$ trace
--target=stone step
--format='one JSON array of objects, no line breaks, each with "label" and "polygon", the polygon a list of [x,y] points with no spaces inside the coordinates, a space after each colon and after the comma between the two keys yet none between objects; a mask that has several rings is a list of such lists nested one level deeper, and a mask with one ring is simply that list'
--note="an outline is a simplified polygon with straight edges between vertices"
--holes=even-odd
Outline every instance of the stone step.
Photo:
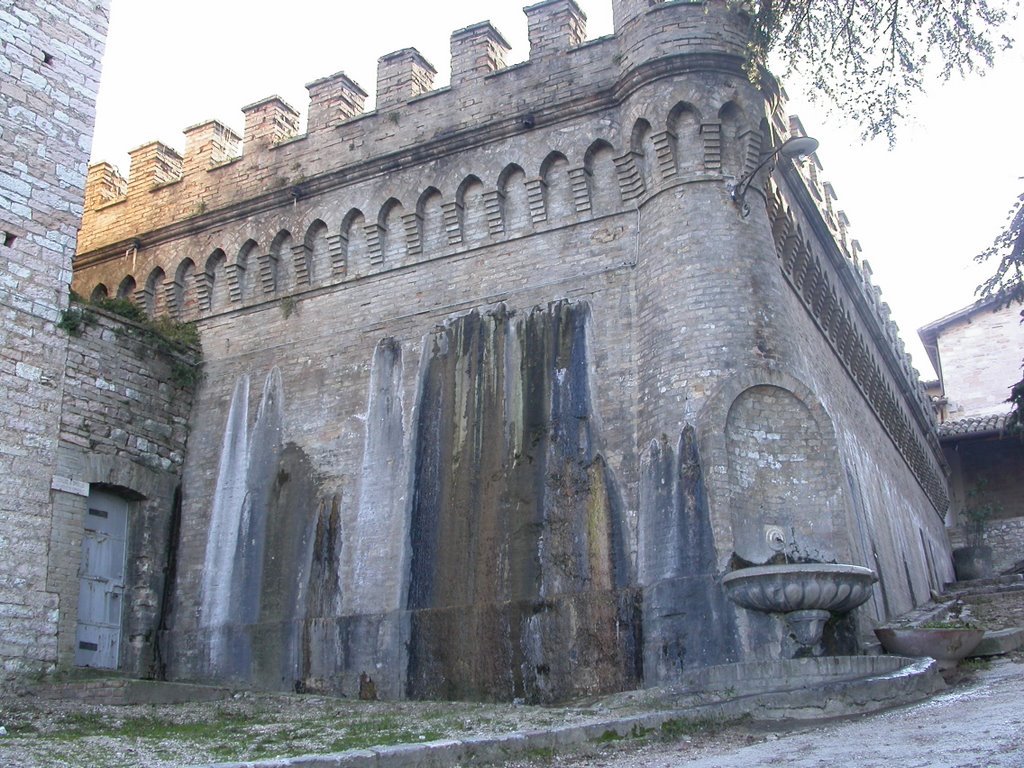
[{"label": "stone step", "polygon": [[950,582],[944,585],[943,598],[955,597],[965,593],[1014,590],[1024,588],[1024,574],[1009,574],[983,579]]}]

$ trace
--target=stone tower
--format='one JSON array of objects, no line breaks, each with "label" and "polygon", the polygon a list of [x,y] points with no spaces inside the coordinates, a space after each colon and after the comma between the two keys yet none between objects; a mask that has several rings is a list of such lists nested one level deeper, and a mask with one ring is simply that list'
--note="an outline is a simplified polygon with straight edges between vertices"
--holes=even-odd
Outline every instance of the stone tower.
[{"label": "stone tower", "polygon": [[[297,135],[298,111],[274,96],[246,107],[243,136],[214,121],[187,129],[184,155],[156,142],[135,150],[127,182],[106,163],[92,167],[74,284],[83,295],[131,297],[152,313],[197,321],[202,333],[206,375],[194,407],[184,476],[176,590],[164,607],[163,654],[172,677],[235,680],[266,687],[356,693],[363,673],[387,696],[549,700],[674,680],[690,668],[775,656],[787,641],[777,622],[726,602],[720,577],[732,568],[782,558],[870,565],[883,579],[859,617],[881,619],[923,601],[952,574],[942,520],[947,494],[931,413],[884,306],[809,160],[803,167],[770,153],[801,128],[783,117],[772,79],[757,89],[743,73],[749,19],[730,4],[615,0],[615,35],[586,42],[584,14],[572,0],[551,0],[526,8],[531,58],[507,68],[505,39],[487,22],[452,33],[452,86],[433,90],[434,68],[413,48],[380,58],[375,112],[362,112],[367,93],[342,73],[311,82],[308,130]],[[853,650],[865,622],[853,618],[826,629],[832,646]],[[755,172],[745,216],[732,191]]]},{"label": "stone tower", "polygon": [[67,358],[67,335],[56,327],[66,306],[94,119],[94,107],[107,28],[108,1],[89,2],[5,3],[0,12],[0,65],[4,73],[0,115],[0,299],[4,319],[0,325],[0,447],[0,551],[0,615],[3,619],[0,665],[4,673],[45,671],[57,664],[57,628],[60,605],[47,557],[52,537],[60,537],[81,520],[68,520],[52,503],[51,494],[67,484],[55,471],[61,402]]}]

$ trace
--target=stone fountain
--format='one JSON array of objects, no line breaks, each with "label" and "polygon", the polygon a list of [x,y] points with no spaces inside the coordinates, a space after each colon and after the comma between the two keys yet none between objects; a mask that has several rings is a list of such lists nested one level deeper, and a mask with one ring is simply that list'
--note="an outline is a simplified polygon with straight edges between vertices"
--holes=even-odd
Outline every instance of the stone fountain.
[{"label": "stone fountain", "polygon": [[877,577],[871,569],[856,565],[816,563],[801,563],[758,566],[739,569],[723,576],[723,585],[730,600],[749,610],[784,614],[787,625],[800,645],[811,650],[820,642],[825,624],[833,613],[846,613],[856,608],[868,600]]}]

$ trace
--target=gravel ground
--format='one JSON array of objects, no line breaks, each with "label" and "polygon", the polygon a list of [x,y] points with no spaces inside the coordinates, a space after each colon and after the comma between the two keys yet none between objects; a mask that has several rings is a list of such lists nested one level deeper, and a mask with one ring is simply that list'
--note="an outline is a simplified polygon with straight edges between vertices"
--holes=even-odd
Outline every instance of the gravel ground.
[{"label": "gravel ground", "polygon": [[[74,700],[44,701],[25,689],[0,693],[0,768],[122,767],[159,768],[341,751],[350,748],[542,729],[630,714],[629,708],[618,708],[624,697],[560,708],[441,702],[361,702],[326,697],[244,693],[222,702],[169,705],[102,706]],[[542,766],[617,766],[622,767],[768,765],[991,766],[1024,768],[1021,722],[1024,710],[1018,698],[1024,687],[1024,654],[1019,653],[959,680],[950,693],[915,707],[837,725],[781,734],[753,723],[683,723],[669,741],[651,737],[597,743],[564,755],[542,754],[507,763],[508,768]],[[971,620],[988,627],[1024,626],[1024,590],[966,597]],[[908,751],[892,753],[885,762],[872,762],[879,735],[892,732],[897,743],[909,743]],[[953,745],[976,741],[979,749],[962,759],[953,751],[930,762],[927,756],[943,745]],[[815,744],[845,743],[847,747],[821,753]],[[872,748],[855,760],[846,758],[866,744]],[[997,750],[1011,747],[1017,751],[1004,754]],[[969,741],[955,736],[960,733],[972,735]]]},{"label": "gravel ground", "polygon": [[650,744],[633,750],[600,750],[541,761],[508,763],[509,768],[604,766],[608,768],[761,768],[784,766],[788,768],[829,768],[836,766],[872,768],[1024,768],[1024,708],[1019,700],[1024,683],[1024,660],[1002,659],[938,696],[920,704],[788,732],[761,733],[732,729],[727,740],[716,737],[674,744]]},{"label": "gravel ground", "polygon": [[409,743],[486,733],[497,734],[554,727],[608,717],[608,712],[589,708],[557,708],[441,702],[363,702],[316,696],[243,693],[225,701],[174,705],[92,705],[77,701],[40,701],[29,695],[0,697],[0,722],[8,732],[0,740],[0,766],[15,768],[105,766],[159,768],[330,752],[375,745]]}]

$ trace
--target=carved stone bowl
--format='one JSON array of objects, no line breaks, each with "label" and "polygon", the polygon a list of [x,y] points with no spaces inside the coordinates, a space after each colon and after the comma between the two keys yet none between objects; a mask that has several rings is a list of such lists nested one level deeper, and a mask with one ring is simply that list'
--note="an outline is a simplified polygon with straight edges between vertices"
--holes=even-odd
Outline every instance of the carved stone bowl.
[{"label": "carved stone bowl", "polygon": [[870,597],[876,574],[869,568],[851,565],[810,563],[761,566],[741,569],[723,576],[723,584],[730,600],[747,609],[770,613],[782,613],[797,642],[806,647],[813,648],[820,642],[823,630],[832,613],[845,613],[861,605]]},{"label": "carved stone bowl", "polygon": [[868,600],[877,577],[871,569],[855,565],[809,563],[760,566],[745,568],[731,572],[723,577],[723,584],[730,600],[745,608],[758,611],[787,613],[795,611],[816,610],[844,613],[854,609]]}]

